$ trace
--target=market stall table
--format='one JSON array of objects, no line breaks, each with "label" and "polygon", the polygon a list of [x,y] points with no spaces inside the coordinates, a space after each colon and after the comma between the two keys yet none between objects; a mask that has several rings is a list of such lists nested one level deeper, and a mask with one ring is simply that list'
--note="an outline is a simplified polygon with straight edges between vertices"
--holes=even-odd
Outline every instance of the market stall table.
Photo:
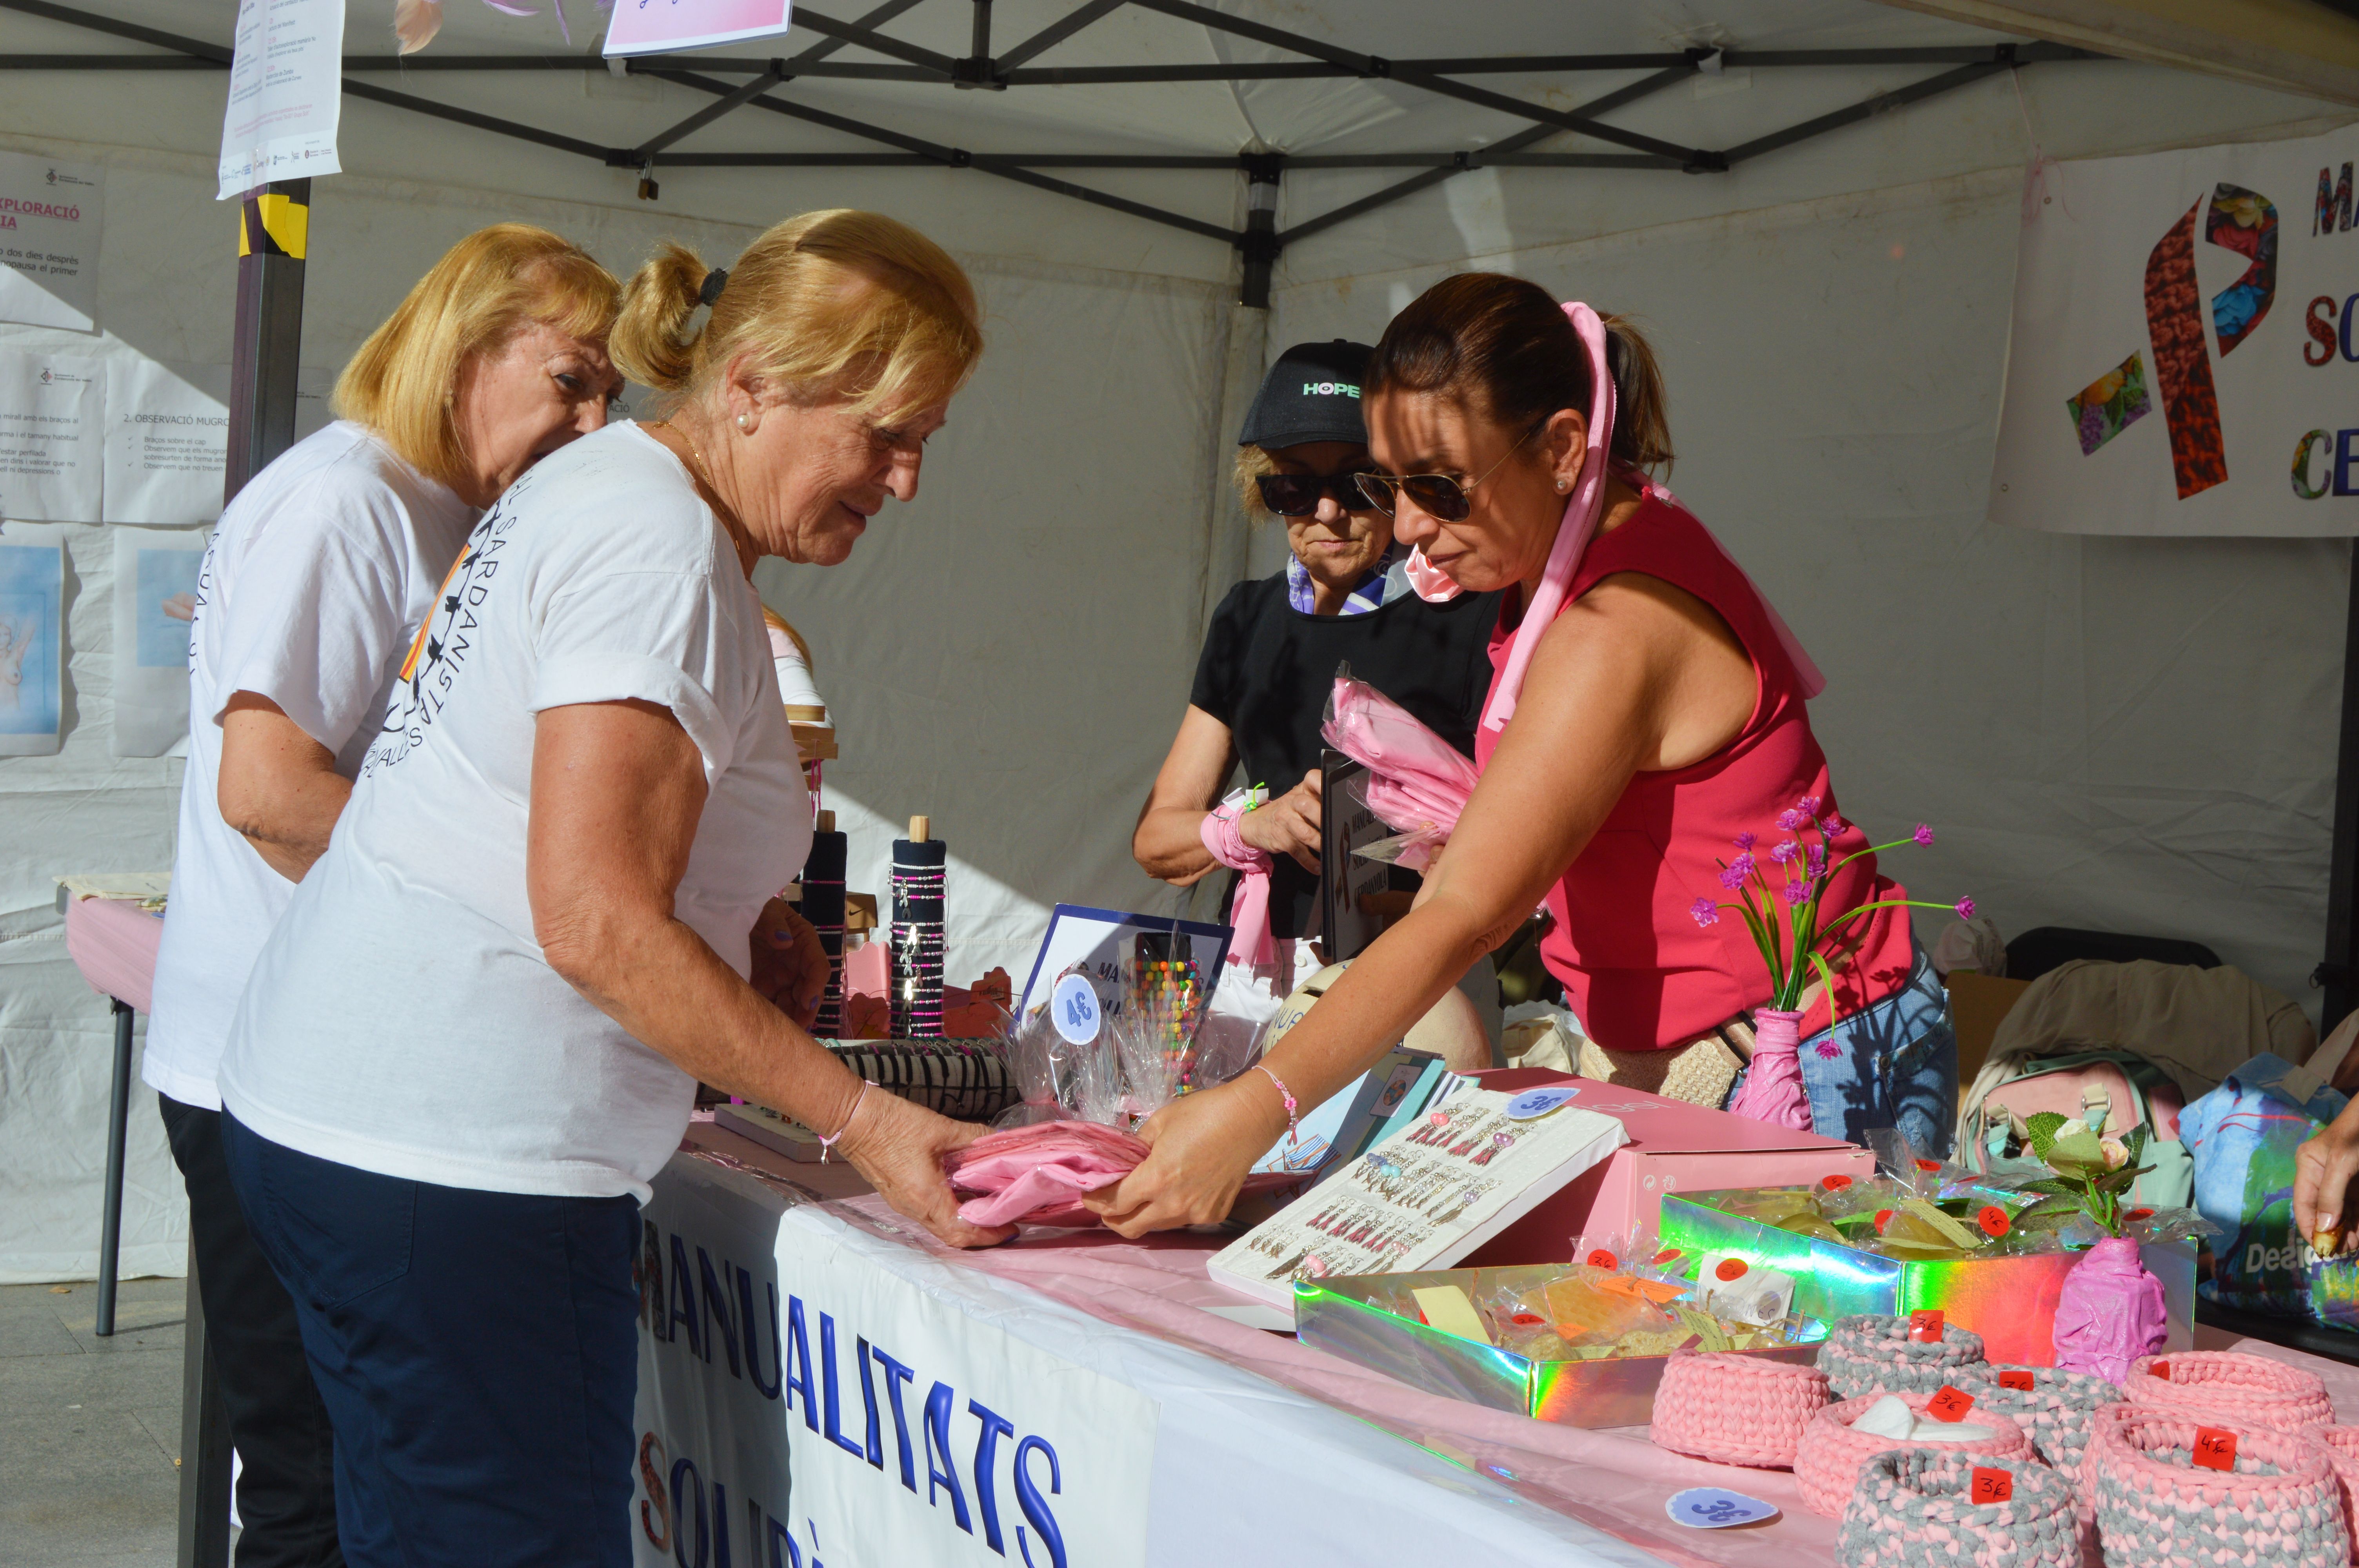
[{"label": "market stall table", "polygon": [[[889,1211],[847,1166],[798,1164],[701,1120],[655,1184],[641,1268],[640,1478],[632,1534],[639,1563],[830,1564],[836,1568],[898,1563],[1174,1563],[1310,1555],[1318,1561],[1491,1560],[1514,1563],[1823,1565],[1832,1562],[1838,1525],[1803,1509],[1791,1474],[1715,1465],[1656,1449],[1639,1430],[1582,1431],[1429,1395],[1221,1314],[1239,1304],[1207,1281],[1202,1264],[1222,1238],[1176,1233],[1132,1244],[1108,1233],[1040,1232],[986,1252],[952,1252]],[[1686,1530],[1663,1511],[1673,1492],[1720,1486],[1776,1503],[1780,1518],[1732,1530]],[[2270,1356],[2318,1372],[2348,1416],[2359,1414],[2359,1371],[2297,1351],[2201,1329],[2198,1344]]]},{"label": "market stall table", "polygon": [[68,954],[92,989],[110,1000],[115,1025],[94,1334],[103,1338],[114,1334],[132,1063],[135,1013],[151,1009],[153,972],[163,924],[161,916],[130,897],[82,893],[70,886],[60,890]]}]

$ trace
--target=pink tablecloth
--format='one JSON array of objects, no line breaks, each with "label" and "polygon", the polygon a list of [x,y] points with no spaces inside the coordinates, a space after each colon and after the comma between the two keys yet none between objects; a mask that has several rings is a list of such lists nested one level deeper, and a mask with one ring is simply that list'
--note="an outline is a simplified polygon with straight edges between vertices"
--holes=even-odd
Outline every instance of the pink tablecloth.
[{"label": "pink tablecloth", "polygon": [[153,975],[163,924],[161,915],[142,909],[136,902],[93,897],[73,899],[65,913],[65,935],[69,954],[87,983],[98,993],[118,999],[141,1013],[150,1011]]},{"label": "pink tablecloth", "polygon": [[[1201,1309],[1238,1304],[1206,1278],[1203,1260],[1224,1243],[1222,1238],[1172,1232],[1129,1243],[1110,1232],[1032,1231],[1002,1248],[958,1253],[919,1238],[928,1252],[1033,1290],[1095,1317],[1156,1336],[1266,1378],[1484,1473],[1534,1504],[1582,1520],[1677,1565],[1731,1564],[1749,1568],[1826,1568],[1832,1563],[1838,1525],[1805,1509],[1790,1473],[1723,1466],[1655,1448],[1640,1429],[1591,1431],[1540,1422],[1425,1393],[1274,1333],[1249,1328]],[[707,1123],[699,1123],[684,1148],[749,1170],[788,1195],[808,1199],[823,1190],[834,1213],[864,1228],[908,1244],[910,1228],[873,1195],[854,1195],[859,1181],[844,1165],[799,1166]],[[1687,1530],[1669,1522],[1664,1503],[1676,1491],[1697,1486],[1723,1487],[1777,1504],[1783,1514],[1761,1525],[1712,1531]],[[2324,1379],[2343,1422],[2359,1416],[2359,1369],[2293,1350],[2198,1327],[2198,1346],[2245,1350],[2303,1367]]]}]

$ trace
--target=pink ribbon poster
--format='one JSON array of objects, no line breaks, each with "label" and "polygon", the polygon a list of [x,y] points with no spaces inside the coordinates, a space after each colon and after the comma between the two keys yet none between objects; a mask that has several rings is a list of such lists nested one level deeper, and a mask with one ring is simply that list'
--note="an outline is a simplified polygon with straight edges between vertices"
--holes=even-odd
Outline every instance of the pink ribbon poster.
[{"label": "pink ribbon poster", "polygon": [[603,51],[609,58],[665,53],[786,34],[790,25],[790,0],[616,0]]}]

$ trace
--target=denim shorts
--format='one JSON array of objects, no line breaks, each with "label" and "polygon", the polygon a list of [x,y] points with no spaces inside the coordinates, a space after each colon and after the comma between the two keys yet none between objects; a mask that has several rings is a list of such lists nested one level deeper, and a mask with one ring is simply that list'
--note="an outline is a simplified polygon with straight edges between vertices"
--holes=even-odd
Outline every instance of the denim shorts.
[{"label": "denim shorts", "polygon": [[[1945,1159],[1952,1143],[1957,1096],[1957,1044],[1949,1015],[1946,992],[1922,948],[1918,947],[1909,979],[1898,992],[1801,1041],[1798,1056],[1816,1133],[1861,1144],[1869,1130],[1899,1128],[1922,1156]],[[1741,1073],[1729,1098],[1745,1080]]]}]

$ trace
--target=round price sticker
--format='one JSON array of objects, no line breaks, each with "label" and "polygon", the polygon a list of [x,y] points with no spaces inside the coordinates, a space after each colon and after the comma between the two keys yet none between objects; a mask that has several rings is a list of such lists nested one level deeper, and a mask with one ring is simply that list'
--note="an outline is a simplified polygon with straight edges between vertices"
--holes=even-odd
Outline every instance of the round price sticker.
[{"label": "round price sticker", "polygon": [[1058,980],[1050,999],[1051,1021],[1059,1034],[1073,1044],[1087,1044],[1096,1040],[1100,1028],[1100,1004],[1094,989],[1086,976],[1072,973]]},{"label": "round price sticker", "polygon": [[1977,1223],[1985,1233],[1994,1238],[2005,1238],[2011,1230],[2011,1221],[2005,1210],[1996,1206],[1984,1206],[1978,1213]]},{"label": "round price sticker", "polygon": [[1591,1250],[1582,1260],[1586,1265],[1602,1269],[1611,1270],[1617,1267],[1618,1260],[1611,1250],[1601,1248]]},{"label": "round price sticker", "polygon": [[1677,1492],[1667,1501],[1667,1513],[1675,1522],[1693,1528],[1714,1529],[1747,1524],[1775,1517],[1779,1509],[1765,1501],[1719,1487],[1698,1487]]},{"label": "round price sticker", "polygon": [[1722,1260],[1714,1269],[1715,1277],[1724,1282],[1731,1282],[1744,1276],[1748,1271],[1748,1266],[1743,1259],[1728,1257]]},{"label": "round price sticker", "polygon": [[1828,1175],[1822,1178],[1820,1184],[1821,1190],[1829,1192],[1840,1191],[1848,1188],[1854,1184],[1854,1178],[1846,1174],[1836,1173]]},{"label": "round price sticker", "polygon": [[1536,1119],[1552,1113],[1578,1096],[1580,1088],[1571,1086],[1552,1086],[1525,1091],[1510,1098],[1504,1111],[1509,1119],[1521,1121]]}]

